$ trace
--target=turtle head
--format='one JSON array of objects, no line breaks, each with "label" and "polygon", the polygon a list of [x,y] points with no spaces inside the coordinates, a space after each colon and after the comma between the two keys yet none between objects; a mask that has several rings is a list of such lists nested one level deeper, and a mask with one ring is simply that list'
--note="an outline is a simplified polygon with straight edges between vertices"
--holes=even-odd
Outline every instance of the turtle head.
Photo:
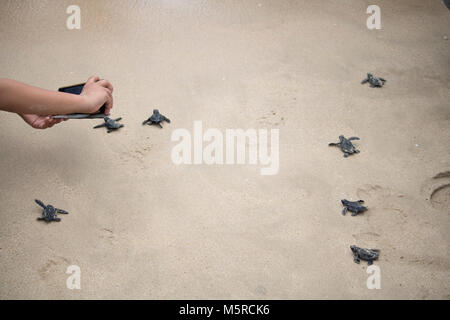
[{"label": "turtle head", "polygon": [[341,142],[346,138],[342,135],[340,135],[339,138],[339,139]]},{"label": "turtle head", "polygon": [[368,73],[367,76],[369,79],[373,78],[373,75],[370,73]]},{"label": "turtle head", "polygon": [[154,109],[153,112],[154,114],[158,115],[159,114],[159,110],[158,109]]},{"label": "turtle head", "polygon": [[357,253],[357,247],[355,245],[351,245],[350,247],[351,251],[355,253],[356,251]]}]

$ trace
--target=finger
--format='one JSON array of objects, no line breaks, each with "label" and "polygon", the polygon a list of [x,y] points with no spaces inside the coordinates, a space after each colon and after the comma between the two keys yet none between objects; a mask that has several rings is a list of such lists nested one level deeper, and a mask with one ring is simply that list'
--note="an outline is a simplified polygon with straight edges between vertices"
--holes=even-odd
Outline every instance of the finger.
[{"label": "finger", "polygon": [[50,128],[54,126],[56,124],[60,122],[58,121],[59,122],[55,121],[48,121],[50,122],[46,122],[45,127],[46,128]]},{"label": "finger", "polygon": [[47,123],[44,121],[38,124],[37,125],[36,127],[39,129],[46,129],[47,127]]},{"label": "finger", "polygon": [[41,128],[44,129],[45,129],[52,126],[52,119],[50,117],[46,117],[42,120],[41,124]]},{"label": "finger", "polygon": [[97,85],[98,84],[104,87],[109,89],[112,93],[113,91],[113,87],[111,83],[107,80],[104,79],[102,80],[97,81]]},{"label": "finger", "polygon": [[48,128],[54,126],[54,125],[59,123],[63,120],[61,119],[55,119],[47,117],[45,121],[44,120],[46,128]]},{"label": "finger", "polygon": [[113,107],[113,98],[112,94],[107,96],[109,97],[108,98],[105,104],[105,114],[108,115],[110,114],[110,111]]},{"label": "finger", "polygon": [[110,111],[112,107],[113,101],[113,97],[111,89],[105,88],[104,89],[106,93],[106,101],[104,102],[105,108],[105,114],[108,115],[110,114]]},{"label": "finger", "polygon": [[97,76],[92,76],[86,81],[86,85],[94,83],[98,81],[99,81],[99,77]]},{"label": "finger", "polygon": [[105,91],[108,95],[108,96],[112,97],[112,91],[108,88],[105,87],[104,89]]}]

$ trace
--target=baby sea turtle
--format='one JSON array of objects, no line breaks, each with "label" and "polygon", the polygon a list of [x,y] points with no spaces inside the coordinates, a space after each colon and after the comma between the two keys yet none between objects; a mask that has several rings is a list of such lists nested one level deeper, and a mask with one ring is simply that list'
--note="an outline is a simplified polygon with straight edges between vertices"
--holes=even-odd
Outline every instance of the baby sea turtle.
[{"label": "baby sea turtle", "polygon": [[62,214],[68,214],[68,212],[64,210],[56,208],[51,205],[46,205],[41,201],[37,199],[36,198],[35,202],[44,209],[42,215],[43,216],[36,219],[39,220],[43,220],[47,222],[55,221],[57,222],[61,221],[61,219],[57,217],[57,213]]},{"label": "baby sea turtle", "polygon": [[345,199],[344,199],[340,201],[344,207],[342,214],[345,215],[347,211],[348,211],[352,212],[351,216],[356,216],[357,214],[362,213],[368,210],[368,208],[360,204],[364,203],[364,201],[363,200],[353,201],[349,201]]},{"label": "baby sea turtle", "polygon": [[367,78],[362,81],[361,84],[365,84],[365,83],[369,82],[370,86],[370,87],[374,88],[375,87],[381,87],[385,84],[386,80],[382,78],[378,77],[374,77],[371,73],[367,73]]},{"label": "baby sea turtle", "polygon": [[122,127],[124,127],[124,124],[116,123],[122,119],[123,118],[118,118],[113,120],[108,117],[104,117],[104,123],[98,125],[93,127],[94,129],[96,128],[105,127],[107,128],[107,132],[109,133]]},{"label": "baby sea turtle", "polygon": [[160,114],[158,109],[154,109],[153,112],[152,116],[150,117],[141,124],[146,125],[144,124],[151,125],[155,124],[159,125],[162,128],[161,122],[165,121],[169,123],[170,123],[170,119],[161,114]]},{"label": "baby sea turtle", "polygon": [[341,148],[341,149],[344,153],[344,157],[348,157],[350,154],[359,153],[360,151],[356,149],[351,141],[354,140],[359,140],[359,138],[357,137],[351,137],[347,139],[342,135],[340,135],[339,138],[340,141],[337,143],[329,143],[329,146],[337,146]]},{"label": "baby sea turtle", "polygon": [[374,260],[378,260],[380,251],[377,249],[368,249],[360,248],[354,245],[351,245],[350,248],[353,254],[354,260],[355,263],[359,264],[361,259],[362,260],[367,261],[368,265],[372,265]]}]

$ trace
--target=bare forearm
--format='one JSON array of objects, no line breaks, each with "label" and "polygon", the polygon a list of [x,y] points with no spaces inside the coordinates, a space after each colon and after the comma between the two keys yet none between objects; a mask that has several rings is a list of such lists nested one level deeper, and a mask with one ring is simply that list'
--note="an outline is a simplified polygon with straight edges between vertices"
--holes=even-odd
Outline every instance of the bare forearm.
[{"label": "bare forearm", "polygon": [[85,100],[82,96],[47,90],[31,86],[14,80],[6,79],[0,79],[0,110],[4,110],[21,114],[49,115],[74,113],[81,112],[87,112],[88,107]]}]

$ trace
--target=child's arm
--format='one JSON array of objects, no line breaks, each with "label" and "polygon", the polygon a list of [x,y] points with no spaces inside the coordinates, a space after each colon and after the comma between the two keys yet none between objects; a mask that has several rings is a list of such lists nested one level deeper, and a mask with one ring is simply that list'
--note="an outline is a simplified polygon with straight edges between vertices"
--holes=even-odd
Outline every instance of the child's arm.
[{"label": "child's arm", "polygon": [[113,104],[112,92],[114,87],[106,80],[101,80],[97,77],[90,77],[86,83],[80,95],[51,91],[31,86],[17,81],[6,79],[0,79],[0,110],[18,113],[20,115],[34,115],[43,116],[60,114],[81,113],[93,113],[99,110],[102,105],[106,103],[106,107],[105,114],[109,114]]}]

